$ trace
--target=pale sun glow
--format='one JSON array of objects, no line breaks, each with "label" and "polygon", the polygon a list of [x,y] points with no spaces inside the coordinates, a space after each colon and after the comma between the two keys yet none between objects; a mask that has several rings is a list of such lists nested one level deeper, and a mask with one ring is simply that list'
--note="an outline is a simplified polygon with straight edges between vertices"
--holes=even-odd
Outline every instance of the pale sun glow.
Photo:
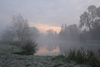
[{"label": "pale sun glow", "polygon": [[33,26],[37,28],[40,32],[45,33],[46,33],[47,30],[52,29],[58,33],[60,32],[61,28],[56,26],[51,26],[43,24],[38,23],[34,23],[30,22],[29,25],[30,27],[34,27]]}]

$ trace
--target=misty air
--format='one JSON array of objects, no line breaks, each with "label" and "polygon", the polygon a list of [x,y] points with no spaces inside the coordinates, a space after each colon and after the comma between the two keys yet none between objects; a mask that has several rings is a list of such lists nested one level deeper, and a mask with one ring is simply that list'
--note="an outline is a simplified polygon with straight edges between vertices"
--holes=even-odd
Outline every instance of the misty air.
[{"label": "misty air", "polygon": [[16,0],[0,0],[0,67],[100,67],[100,1],[98,0],[68,0],[70,1],[64,0],[26,0],[22,1]]}]

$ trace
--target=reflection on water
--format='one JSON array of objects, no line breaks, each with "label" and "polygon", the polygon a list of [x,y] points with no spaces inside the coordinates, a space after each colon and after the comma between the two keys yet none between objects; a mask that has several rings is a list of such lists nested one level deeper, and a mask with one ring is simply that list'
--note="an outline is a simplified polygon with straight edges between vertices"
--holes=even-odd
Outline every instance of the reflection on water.
[{"label": "reflection on water", "polygon": [[52,47],[50,46],[45,46],[47,45],[40,47],[36,54],[34,55],[45,55],[43,56],[48,55],[52,55],[50,56],[54,55],[58,55],[60,52],[58,45],[57,47],[56,45],[54,49],[53,45]]},{"label": "reflection on water", "polygon": [[70,42],[60,42],[52,43],[54,42],[47,44],[49,45],[41,45],[39,48],[39,49],[35,55],[45,55],[43,56],[48,55],[57,55],[61,53],[62,55],[64,52],[68,52],[70,48],[71,49],[81,49],[79,48],[83,47],[85,51],[90,50],[94,51],[96,54],[98,51],[99,48],[100,50],[100,45],[93,44],[91,45],[87,44],[83,44],[79,42],[72,42],[68,41]]}]

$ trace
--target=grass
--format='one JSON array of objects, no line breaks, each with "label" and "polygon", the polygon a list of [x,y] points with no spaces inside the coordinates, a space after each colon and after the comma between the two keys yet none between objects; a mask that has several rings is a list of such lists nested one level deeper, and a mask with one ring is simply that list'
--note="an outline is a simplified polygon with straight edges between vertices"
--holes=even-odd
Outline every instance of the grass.
[{"label": "grass", "polygon": [[[26,51],[22,50],[24,51],[20,51],[17,47],[15,47],[12,45],[0,45],[0,54],[4,52],[4,54],[0,55],[0,66],[2,67],[6,66],[4,67],[24,67],[28,66],[33,67],[31,66],[36,67],[100,67],[100,62],[98,58],[93,51],[89,50],[85,52],[83,48],[77,50],[73,49],[75,50],[70,50],[67,57],[63,55],[53,56],[38,56],[28,55],[24,55]],[[14,53],[16,53],[20,55],[12,54],[12,50],[14,50]],[[11,48],[14,47],[14,49]]]},{"label": "grass", "polygon": [[88,64],[92,66],[93,67],[100,67],[100,59],[99,58],[93,51],[89,50],[86,51],[86,53],[82,47],[81,49],[75,50],[76,49],[72,50],[70,48],[70,50],[67,57],[68,58],[71,60],[72,60],[78,63],[79,64]]}]

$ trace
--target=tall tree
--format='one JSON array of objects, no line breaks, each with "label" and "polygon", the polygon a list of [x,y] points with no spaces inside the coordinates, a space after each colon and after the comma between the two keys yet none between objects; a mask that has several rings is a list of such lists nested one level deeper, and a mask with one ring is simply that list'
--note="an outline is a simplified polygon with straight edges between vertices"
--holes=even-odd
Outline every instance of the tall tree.
[{"label": "tall tree", "polygon": [[[100,32],[99,33],[100,27],[100,7],[97,8],[93,5],[92,5],[88,7],[88,11],[87,12],[85,11],[80,17],[80,23],[79,27],[82,28],[85,28],[83,32],[80,34],[80,38],[82,38],[79,40],[84,40],[84,42],[87,40],[92,40],[90,39],[96,40],[100,40],[100,36],[99,38]],[[87,27],[89,29],[87,32]],[[84,27],[84,26],[85,26],[86,27]]]},{"label": "tall tree", "polygon": [[12,26],[10,27],[12,31],[13,35],[14,33],[15,35],[18,40],[18,41],[22,42],[30,38],[31,34],[30,36],[29,26],[27,20],[26,20],[20,15],[16,16],[13,16],[12,21]]},{"label": "tall tree", "polygon": [[81,28],[85,26],[90,30],[92,29],[92,25],[97,18],[96,10],[97,8],[93,5],[92,5],[88,7],[88,11],[87,12],[85,11],[80,17],[80,23],[79,27]]},{"label": "tall tree", "polygon": [[100,7],[98,7],[97,11],[96,9],[98,17],[100,17]]}]

